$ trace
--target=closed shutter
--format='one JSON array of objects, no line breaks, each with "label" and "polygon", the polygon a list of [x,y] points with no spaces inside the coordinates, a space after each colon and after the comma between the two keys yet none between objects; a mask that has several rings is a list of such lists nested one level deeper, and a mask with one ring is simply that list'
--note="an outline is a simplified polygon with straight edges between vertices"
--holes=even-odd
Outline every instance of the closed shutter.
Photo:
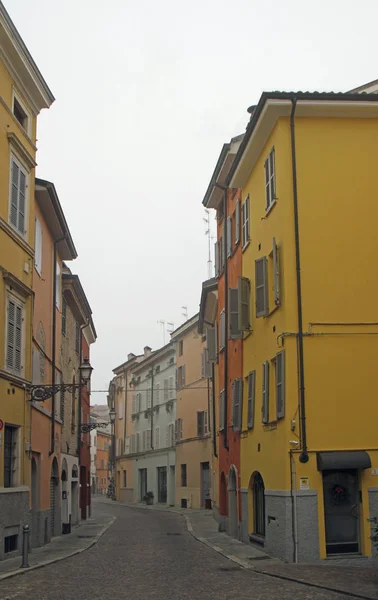
[{"label": "closed shutter", "polygon": [[168,424],[166,427],[166,447],[169,447],[170,428],[170,427]]},{"label": "closed shutter", "polygon": [[155,449],[159,449],[160,447],[160,429],[161,428],[157,427],[155,429]]},{"label": "closed shutter", "polygon": [[208,432],[208,412],[206,411],[204,411],[204,433],[207,434]]},{"label": "closed shutter", "polygon": [[25,201],[26,193],[26,176],[24,172],[20,168],[19,177],[19,188],[18,211],[18,229],[22,236],[25,232],[25,211],[26,199]]},{"label": "closed shutter", "polygon": [[142,450],[145,451],[146,449],[146,431],[143,431],[142,434]]},{"label": "closed shutter", "polygon": [[39,219],[35,219],[35,267],[38,273],[41,275],[42,267],[42,227]]},{"label": "closed shutter", "polygon": [[[160,383],[157,383],[156,386],[156,401],[160,401]],[[177,373],[177,370],[176,371]]]},{"label": "closed shutter", "polygon": [[247,428],[253,428],[254,426],[255,398],[255,389],[256,371],[251,371],[248,376],[248,398],[247,421]]},{"label": "closed shutter", "polygon": [[177,442],[178,436],[178,421],[176,418],[175,423],[175,439]]},{"label": "closed shutter", "polygon": [[239,243],[240,239],[240,200],[237,200],[236,204],[235,215],[235,245]]},{"label": "closed shutter", "polygon": [[242,206],[242,247],[244,248],[247,244],[249,242],[250,236],[249,213],[250,213],[250,202],[249,197],[248,195]]},{"label": "closed shutter", "polygon": [[118,417],[119,419],[123,419],[123,403],[124,402],[120,401],[118,403]]},{"label": "closed shutter", "polygon": [[169,379],[169,399],[173,399],[174,395],[174,380],[173,376],[170,376]]},{"label": "closed shutter", "polygon": [[223,431],[225,427],[225,390],[220,391],[220,428],[219,426],[220,431]]},{"label": "closed shutter", "polygon": [[137,432],[136,437],[136,452],[140,452],[141,450],[141,437],[140,432]]},{"label": "closed shutter", "polygon": [[262,257],[262,258],[255,261],[255,268],[256,290],[256,317],[260,317],[268,315],[268,296],[267,273],[267,261],[266,257]]},{"label": "closed shutter", "polygon": [[205,377],[209,379],[212,377],[212,364],[208,359],[208,353],[207,348],[204,349],[205,361]]},{"label": "closed shutter", "polygon": [[285,356],[284,349],[276,355],[276,409],[277,419],[282,419],[285,415]]},{"label": "closed shutter", "polygon": [[56,265],[56,279],[55,283],[56,287],[56,306],[59,310],[61,303],[61,271],[60,266],[57,262]]},{"label": "closed shutter", "polygon": [[225,312],[223,309],[220,313],[220,350],[221,350],[225,347],[226,335],[225,327],[226,323],[225,318]]},{"label": "closed shutter", "polygon": [[229,325],[230,333],[230,339],[236,339],[242,337],[242,334],[239,328],[239,322],[238,309],[239,305],[238,298],[238,288],[229,288],[229,309],[230,321]]},{"label": "closed shutter", "polygon": [[240,431],[241,427],[242,403],[242,379],[236,379],[232,384],[232,423],[234,431]]},{"label": "closed shutter", "polygon": [[262,422],[266,424],[269,420],[269,362],[265,361],[263,364],[263,370],[262,393]]},{"label": "closed shutter", "polygon": [[182,385],[184,388],[185,384],[185,365],[182,365],[181,369],[182,373]]},{"label": "closed shutter", "polygon": [[219,239],[218,244],[218,267],[219,271],[218,272],[218,276],[220,276],[222,274],[224,265],[223,258],[223,239],[222,235]]},{"label": "closed shutter", "polygon": [[214,245],[214,251],[215,277],[218,277],[219,275],[219,254],[218,243],[217,241]]},{"label": "closed shutter", "polygon": [[179,420],[179,438],[180,440],[183,439],[183,420],[181,417]]},{"label": "closed shutter", "polygon": [[221,267],[222,273],[224,270],[226,258],[227,244],[227,222],[226,220],[224,227],[222,242],[222,256]]},{"label": "closed shutter", "polygon": [[250,318],[250,279],[243,277],[238,277],[238,327],[240,331],[251,331]]},{"label": "closed shutter", "polygon": [[227,217],[227,221],[226,222],[227,224],[225,228],[226,235],[227,253],[227,258],[231,257],[232,253],[232,217]]},{"label": "closed shutter", "polygon": [[207,328],[206,332],[207,352],[207,357],[209,362],[215,362],[217,358],[216,335],[216,329],[214,328]]},{"label": "closed shutter", "polygon": [[167,401],[168,399],[168,391],[169,383],[168,379],[164,379],[164,401]]},{"label": "closed shutter", "polygon": [[21,362],[22,328],[22,307],[14,301],[10,299],[8,300],[7,321],[7,355],[6,362],[8,368],[19,373],[21,372]]},{"label": "closed shutter", "polygon": [[151,430],[147,430],[147,448],[145,449],[150,450],[151,448]]},{"label": "closed shutter", "polygon": [[279,253],[275,238],[273,238],[273,265],[274,287],[274,301],[276,306],[280,306],[280,285],[279,262]]}]

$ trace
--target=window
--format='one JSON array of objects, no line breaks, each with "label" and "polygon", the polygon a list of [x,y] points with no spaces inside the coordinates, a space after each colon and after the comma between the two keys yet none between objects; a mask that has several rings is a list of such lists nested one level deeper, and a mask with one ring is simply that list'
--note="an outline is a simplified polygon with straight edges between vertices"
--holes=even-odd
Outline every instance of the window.
[{"label": "window", "polygon": [[123,470],[123,487],[126,488],[127,486],[127,471],[125,470]]},{"label": "window", "polygon": [[147,409],[150,409],[151,407],[152,402],[151,401],[151,389],[147,389]]},{"label": "window", "polygon": [[79,353],[80,349],[80,327],[78,323],[76,321],[75,338],[75,349],[76,353]]},{"label": "window", "polygon": [[23,311],[23,305],[15,299],[14,300],[13,296],[8,298],[7,307],[7,336],[6,359],[6,364],[8,370],[20,375],[22,372],[22,333]]},{"label": "window", "polygon": [[156,374],[160,372],[160,365],[158,365],[157,367],[156,365],[155,372]]},{"label": "window", "polygon": [[225,230],[226,241],[227,253],[227,258],[231,257],[232,253],[233,246],[232,241],[232,216],[228,217],[227,218]]},{"label": "window", "polygon": [[181,485],[182,487],[186,487],[187,485],[187,465],[185,464],[181,464]]},{"label": "window", "polygon": [[177,370],[177,386],[179,389],[184,387],[185,385],[185,365],[181,365]]},{"label": "window", "polygon": [[56,265],[56,277],[55,284],[56,298],[55,302],[58,309],[60,308],[61,298],[61,271],[60,266],[57,262]]},{"label": "window", "polygon": [[26,110],[19,99],[14,95],[13,100],[13,113],[15,117],[23,129],[28,133],[29,127],[29,116]]},{"label": "window", "polygon": [[240,200],[237,200],[234,215],[234,223],[235,225],[234,242],[236,246],[239,243],[240,239]]},{"label": "window", "polygon": [[225,390],[223,389],[220,393],[220,428],[219,426],[220,431],[223,431],[225,427]]},{"label": "window", "polygon": [[216,328],[212,328],[208,327],[206,331],[207,356],[208,361],[211,362],[215,362],[217,358],[217,351]]},{"label": "window", "polygon": [[243,277],[239,277],[238,280],[238,329],[241,331],[251,331],[250,316],[250,279]]},{"label": "window", "polygon": [[277,419],[282,419],[285,415],[285,358],[284,349],[276,355],[275,365],[276,401],[276,413]]},{"label": "window", "polygon": [[149,429],[147,430],[146,445],[146,450],[150,450],[151,448],[151,429]]},{"label": "window", "polygon": [[257,372],[253,371],[248,374],[248,392],[247,415],[247,427],[250,429],[254,427],[254,423],[255,401],[255,389],[256,373]]},{"label": "window", "polygon": [[65,335],[66,335],[67,320],[67,303],[64,297],[63,296],[62,303],[62,334]]},{"label": "window", "polygon": [[232,384],[232,423],[234,431],[240,431],[242,423],[242,405],[243,387],[243,383],[242,379],[235,379]]},{"label": "window", "polygon": [[220,351],[224,349],[226,341],[226,319],[225,310],[220,311]]},{"label": "window", "polygon": [[168,400],[169,388],[169,383],[168,379],[164,379],[164,401],[166,401]]},{"label": "window", "polygon": [[155,430],[155,449],[159,449],[160,447],[160,427],[156,427]]},{"label": "window", "polygon": [[250,200],[248,195],[242,206],[242,248],[244,249],[247,245],[250,240]]},{"label": "window", "polygon": [[275,152],[273,147],[271,151],[265,162],[265,169],[266,191],[266,211],[269,211],[274,204],[276,200],[275,183]]},{"label": "window", "polygon": [[178,441],[182,439],[183,435],[183,422],[182,418],[178,418],[175,422],[175,440]]},{"label": "window", "polygon": [[208,352],[207,348],[203,348],[201,355],[201,378],[211,378],[212,376],[212,369],[211,364],[208,359]]},{"label": "window", "polygon": [[170,423],[166,428],[166,447],[170,447],[174,446],[175,440],[175,425],[174,423]]},{"label": "window", "polygon": [[207,411],[198,411],[197,414],[197,436],[200,437],[204,437],[208,432],[208,415]]},{"label": "window", "polygon": [[11,163],[11,181],[10,204],[10,215],[9,219],[12,226],[23,236],[25,235],[26,205],[27,173],[25,169],[21,165],[16,158],[12,156]]},{"label": "window", "polygon": [[142,407],[142,396],[140,392],[139,391],[136,395],[136,412],[139,413],[141,411]]},{"label": "window", "polygon": [[174,378],[175,377],[171,376],[169,378],[169,399],[173,399],[174,395]]},{"label": "window", "polygon": [[64,418],[65,400],[65,393],[64,388],[61,388],[60,397],[60,417],[61,419],[63,425],[64,423]]},{"label": "window", "polygon": [[157,383],[156,386],[156,400],[157,402],[160,401],[160,383]]},{"label": "window", "polygon": [[180,340],[179,343],[179,356],[182,356],[183,354],[183,340]]},{"label": "window", "polygon": [[8,488],[17,486],[17,479],[16,475],[17,471],[17,448],[18,428],[9,425],[5,425],[4,432],[4,487]]},{"label": "window", "polygon": [[37,272],[41,275],[42,271],[42,228],[41,223],[37,217],[35,220],[35,268]]},{"label": "window", "polygon": [[269,362],[265,361],[263,364],[262,383],[262,423],[268,423],[269,419]]},{"label": "window", "polygon": [[95,448],[97,444],[97,438],[95,435],[93,439],[94,443]]},{"label": "window", "polygon": [[279,306],[281,302],[280,299],[280,284],[279,261],[279,254],[278,249],[275,238],[273,238],[273,250],[272,252],[273,266],[274,294],[274,302],[276,306]]},{"label": "window", "polygon": [[229,335],[231,339],[236,339],[242,337],[242,334],[239,328],[239,321],[238,310],[239,306],[238,293],[238,288],[230,288],[229,291]]},{"label": "window", "polygon": [[265,256],[255,261],[255,268],[256,290],[256,317],[260,317],[268,315],[268,292],[267,269],[267,260]]},{"label": "window", "polygon": [[5,536],[4,539],[4,552],[5,554],[16,551],[18,548],[18,536],[19,535],[15,534],[13,535]]}]

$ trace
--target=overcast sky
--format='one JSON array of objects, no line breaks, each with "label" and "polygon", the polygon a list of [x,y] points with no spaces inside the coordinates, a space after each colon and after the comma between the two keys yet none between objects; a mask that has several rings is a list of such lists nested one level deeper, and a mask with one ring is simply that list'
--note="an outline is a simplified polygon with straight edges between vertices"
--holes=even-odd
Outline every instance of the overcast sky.
[{"label": "overcast sky", "polygon": [[[97,343],[92,347],[93,389],[107,389],[113,368],[126,360],[128,352],[140,353],[146,344],[155,349],[164,344],[160,320],[171,321],[176,328],[183,320],[181,305],[186,305],[190,316],[198,311],[202,281],[207,278],[207,248],[202,200],[223,143],[245,130],[248,119],[247,106],[257,103],[262,91],[279,90],[345,91],[378,77],[376,44],[378,0],[319,0],[307,3],[302,0],[193,0],[189,3],[178,0],[4,0],[6,7],[57,101],[40,115],[38,131],[38,176],[54,182],[80,257],[70,266],[80,277],[90,303],[98,336]],[[104,393],[92,395],[93,404],[107,402]]]}]

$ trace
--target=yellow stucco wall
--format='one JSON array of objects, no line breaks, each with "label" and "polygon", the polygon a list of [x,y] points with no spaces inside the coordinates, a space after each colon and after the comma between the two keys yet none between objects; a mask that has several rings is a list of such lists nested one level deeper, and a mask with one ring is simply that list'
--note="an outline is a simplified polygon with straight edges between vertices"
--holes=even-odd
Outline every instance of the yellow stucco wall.
[{"label": "yellow stucco wall", "polygon": [[[378,282],[374,266],[378,243],[376,228],[378,206],[375,200],[378,175],[376,167],[376,141],[378,137],[378,119],[299,118],[295,120],[303,313],[305,375],[307,431],[310,460],[306,465],[298,462],[298,453],[294,452],[297,468],[297,490],[300,477],[310,477],[310,488],[318,490],[320,555],[325,557],[325,539],[322,475],[317,469],[316,450],[367,449],[374,468],[378,467],[376,426],[378,410],[374,395],[378,344],[376,297]],[[289,451],[296,448],[289,441],[299,439],[297,341],[291,334],[298,332],[290,126],[289,118],[280,118],[274,128],[243,190],[243,200],[250,194],[250,222],[251,240],[243,255],[243,275],[251,280],[251,313],[252,333],[244,339],[244,376],[256,369],[255,428],[248,432],[246,410],[243,415],[243,430],[241,444],[242,488],[249,488],[251,475],[257,470],[262,474],[266,490],[289,490],[291,486]],[[284,419],[266,426],[261,423],[262,389],[262,363],[272,359],[282,347],[285,351],[286,369],[286,411]],[[280,260],[281,306],[265,318],[255,318],[255,260],[271,253],[274,236],[278,245]],[[362,501],[360,506],[361,552],[370,556],[369,528],[366,518],[369,514],[367,488],[378,484],[378,479],[369,469],[359,472]],[[277,202],[269,214],[265,213],[265,181],[264,162],[273,146],[275,150],[276,184]],[[275,414],[274,368],[270,369],[270,416]],[[272,277],[269,281],[269,308],[272,308]],[[244,385],[245,407],[247,400],[247,385]]]}]

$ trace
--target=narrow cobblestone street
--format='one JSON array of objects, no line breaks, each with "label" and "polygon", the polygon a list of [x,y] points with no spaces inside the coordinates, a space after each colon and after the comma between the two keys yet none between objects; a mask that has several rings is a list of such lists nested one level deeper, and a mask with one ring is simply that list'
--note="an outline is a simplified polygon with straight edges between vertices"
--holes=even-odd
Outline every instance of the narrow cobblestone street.
[{"label": "narrow cobblestone street", "polygon": [[0,593],[1,600],[70,600],[123,599],[131,596],[136,600],[164,600],[197,599],[202,597],[232,600],[233,598],[263,600],[294,598],[300,600],[347,599],[350,595],[317,589],[307,585],[278,579],[243,569],[194,539],[187,530],[183,517],[173,513],[140,510],[117,505],[96,503],[95,510],[98,514],[116,516],[115,521],[95,546],[81,554],[46,567],[3,581]]}]

